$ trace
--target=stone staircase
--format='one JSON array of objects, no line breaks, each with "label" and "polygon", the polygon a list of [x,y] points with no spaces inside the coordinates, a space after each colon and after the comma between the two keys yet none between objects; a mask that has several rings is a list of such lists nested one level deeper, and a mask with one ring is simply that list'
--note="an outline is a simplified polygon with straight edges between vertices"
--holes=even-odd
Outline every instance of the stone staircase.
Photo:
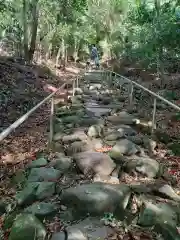
[{"label": "stone staircase", "polygon": [[[150,126],[141,122],[136,111],[129,111],[127,98],[128,92],[126,81],[121,84],[125,86],[124,94],[114,85],[110,87],[100,73],[88,73],[81,81],[79,87],[75,89],[75,93],[69,106],[55,105],[56,115],[54,120],[53,157],[45,156],[38,158],[30,163],[27,167],[20,183],[21,188],[15,198],[18,207],[9,213],[8,217],[14,216],[9,238],[11,240],[23,240],[46,239],[56,240],[119,239],[163,239],[176,240],[180,239],[178,229],[180,222],[180,213],[179,206],[180,200],[179,191],[174,178],[168,172],[162,160],[157,157],[158,142],[149,134]],[[131,234],[135,238],[128,238]]]}]

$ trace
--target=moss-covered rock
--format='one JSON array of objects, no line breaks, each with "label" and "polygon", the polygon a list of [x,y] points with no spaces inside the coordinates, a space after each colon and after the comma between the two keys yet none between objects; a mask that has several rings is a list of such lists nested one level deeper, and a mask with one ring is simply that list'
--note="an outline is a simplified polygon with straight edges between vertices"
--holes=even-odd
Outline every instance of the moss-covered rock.
[{"label": "moss-covered rock", "polygon": [[27,185],[25,185],[24,189],[16,194],[15,198],[17,202],[18,205],[25,205],[30,204],[35,200],[35,196],[36,190],[38,187],[39,183],[35,182],[36,183],[27,183]]},{"label": "moss-covered rock", "polygon": [[43,225],[34,215],[30,214],[20,214],[16,219],[14,222],[10,233],[9,240],[34,240],[32,239],[44,240],[46,235],[46,231]]},{"label": "moss-covered rock", "polygon": [[180,156],[180,143],[176,142],[178,143],[173,143],[169,145],[169,149],[172,151],[174,155],[179,156]]},{"label": "moss-covered rock", "polygon": [[104,134],[104,126],[100,124],[98,125],[93,125],[89,127],[87,135],[90,137],[99,138],[97,137],[102,137]]},{"label": "moss-covered rock", "polygon": [[38,159],[31,162],[28,166],[28,168],[37,168],[35,167],[39,168],[37,167],[42,167],[46,165],[47,165],[48,162],[46,158],[42,157],[40,158],[38,158]]},{"label": "moss-covered rock", "polygon": [[52,203],[41,202],[39,203],[35,203],[28,207],[24,209],[25,214],[26,213],[29,213],[34,215],[40,218],[42,218],[50,216],[55,214],[58,210],[58,206],[56,204]]},{"label": "moss-covered rock", "polygon": [[170,143],[171,142],[171,138],[166,132],[158,131],[159,130],[155,131],[155,135],[157,139],[158,140],[163,143],[166,144]]}]

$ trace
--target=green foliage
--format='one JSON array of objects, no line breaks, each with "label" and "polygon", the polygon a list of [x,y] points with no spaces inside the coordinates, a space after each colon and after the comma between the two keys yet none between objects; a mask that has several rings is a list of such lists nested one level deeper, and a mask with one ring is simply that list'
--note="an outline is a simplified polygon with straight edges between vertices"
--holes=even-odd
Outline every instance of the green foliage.
[{"label": "green foliage", "polygon": [[[59,48],[62,57],[66,49],[68,55],[85,56],[89,54],[89,45],[96,42],[102,50],[104,57],[110,57],[114,56],[118,58],[125,57],[133,61],[143,61],[147,67],[162,64],[169,70],[177,68],[180,56],[180,17],[179,2],[174,0],[162,0],[158,1],[154,0],[149,0],[145,1],[139,0],[95,0],[91,1],[85,0],[64,0],[60,1],[56,0],[49,1],[45,0],[39,0],[39,16],[37,36],[37,45],[41,45],[41,48],[45,53],[51,49],[51,56],[56,56]],[[22,10],[23,12],[22,0],[12,0],[10,1],[0,1],[0,31],[1,41],[6,45],[13,46],[14,52],[22,50],[23,42],[23,25]],[[27,2],[28,7],[27,16],[28,36],[31,36],[32,12],[33,1],[29,0]]]}]

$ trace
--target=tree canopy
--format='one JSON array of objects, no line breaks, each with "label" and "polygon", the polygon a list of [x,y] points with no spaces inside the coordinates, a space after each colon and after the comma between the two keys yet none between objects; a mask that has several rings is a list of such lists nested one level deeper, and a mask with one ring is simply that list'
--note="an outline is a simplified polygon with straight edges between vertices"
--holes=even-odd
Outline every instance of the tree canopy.
[{"label": "tree canopy", "polygon": [[110,58],[114,57],[118,59],[127,58],[131,61],[139,62],[140,60],[147,67],[153,67],[163,65],[163,68],[177,68],[177,62],[179,58],[180,50],[180,4],[179,0],[99,0],[54,0],[50,1],[44,0],[8,0],[0,2],[0,29],[1,45],[6,46],[13,54],[25,57],[28,62],[32,60],[35,51],[39,52],[42,57],[61,59],[71,56],[75,58],[82,57],[86,58],[89,53],[89,44],[96,43],[102,51],[102,58]]}]

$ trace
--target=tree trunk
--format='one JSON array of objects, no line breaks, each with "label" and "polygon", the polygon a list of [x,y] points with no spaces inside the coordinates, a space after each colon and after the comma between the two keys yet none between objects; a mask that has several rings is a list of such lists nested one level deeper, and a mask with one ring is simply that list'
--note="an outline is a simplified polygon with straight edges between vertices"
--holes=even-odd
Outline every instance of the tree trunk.
[{"label": "tree trunk", "polygon": [[51,58],[52,50],[52,43],[50,43],[46,54],[46,60],[50,59]]},{"label": "tree trunk", "polygon": [[62,56],[61,61],[62,69],[65,70],[65,67],[66,63],[65,65],[66,59],[66,50],[65,41],[63,37],[61,45],[62,52]]},{"label": "tree trunk", "polygon": [[30,63],[33,59],[33,57],[36,45],[37,30],[38,24],[39,13],[39,9],[38,2],[40,0],[33,0],[32,3],[32,23],[31,34],[32,32],[31,39],[29,53],[29,61]]},{"label": "tree trunk", "polygon": [[23,22],[23,37],[24,53],[24,57],[26,62],[30,61],[29,60],[28,49],[28,31],[27,16],[27,10],[28,6],[27,5],[27,1],[25,0],[23,0],[23,11],[22,16],[23,20],[22,18]]},{"label": "tree trunk", "polygon": [[[161,80],[161,86],[162,88],[166,80],[166,78],[164,70],[163,61],[162,62],[163,56],[163,49],[162,45],[157,46],[157,50],[156,48],[157,54],[156,52],[157,56],[157,71],[160,76]],[[159,20],[160,14],[160,4],[159,0],[154,0],[154,3],[156,11],[156,20],[157,22],[155,23],[157,27],[158,28],[154,30],[156,31],[161,31],[160,18]],[[158,33],[157,34],[158,36]]]},{"label": "tree trunk", "polygon": [[59,61],[61,53],[61,47],[59,47],[58,50],[56,57],[56,65],[55,63],[56,69],[59,65]]},{"label": "tree trunk", "polygon": [[75,63],[78,58],[78,54],[80,45],[76,40],[74,48],[74,52],[73,56]]}]

